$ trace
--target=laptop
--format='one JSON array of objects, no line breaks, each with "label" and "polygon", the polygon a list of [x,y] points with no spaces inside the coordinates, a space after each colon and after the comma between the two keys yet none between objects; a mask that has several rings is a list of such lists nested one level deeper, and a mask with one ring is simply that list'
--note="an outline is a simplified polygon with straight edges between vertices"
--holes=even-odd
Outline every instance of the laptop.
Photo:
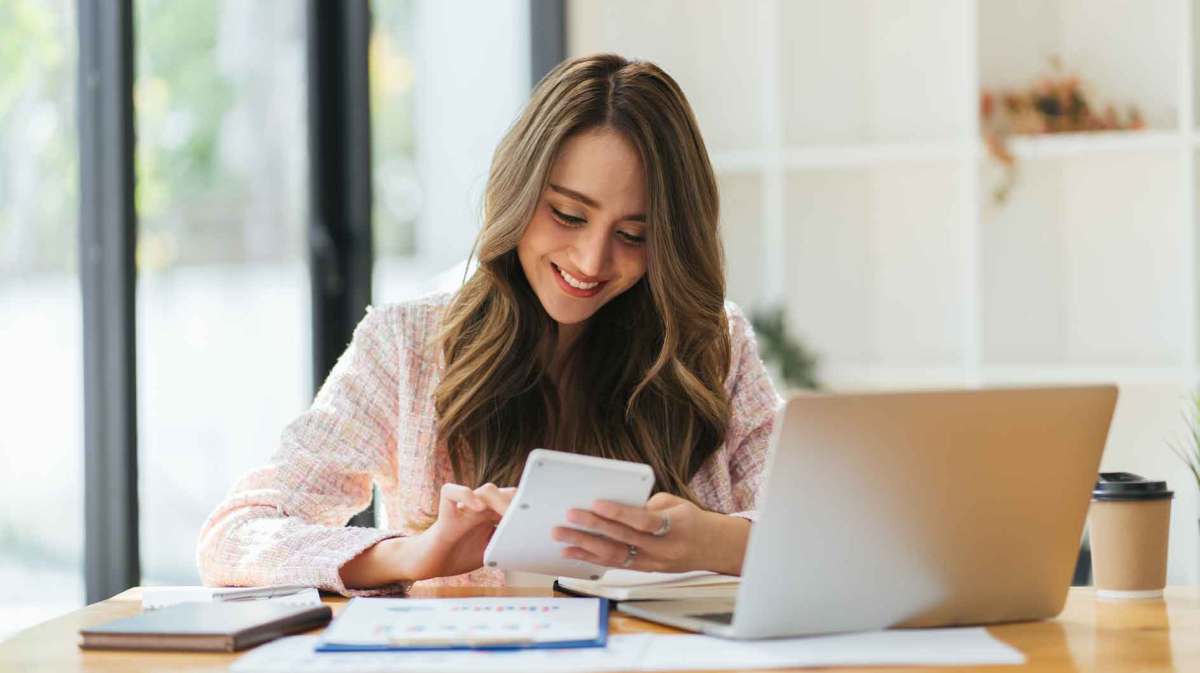
[{"label": "laptop", "polygon": [[1075,566],[1089,502],[1117,398],[1116,386],[1098,386],[795,396],[782,407],[771,440],[758,518],[749,539],[736,599],[623,602],[616,609],[633,616],[689,630],[738,639],[781,637],[890,628],[983,624],[1050,618],[1062,610]]}]

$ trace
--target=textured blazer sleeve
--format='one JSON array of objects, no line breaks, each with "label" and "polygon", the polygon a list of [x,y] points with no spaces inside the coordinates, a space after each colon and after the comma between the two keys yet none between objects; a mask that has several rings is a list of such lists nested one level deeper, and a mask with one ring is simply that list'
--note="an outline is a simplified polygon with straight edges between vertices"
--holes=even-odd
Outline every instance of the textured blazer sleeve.
[{"label": "textured blazer sleeve", "polygon": [[196,559],[203,582],[208,585],[304,584],[347,595],[373,595],[406,591],[407,584],[396,584],[369,590],[347,590],[340,577],[340,567],[371,546],[401,533],[371,528],[345,527],[350,518],[370,504],[374,480],[386,484],[396,478],[395,432],[399,402],[397,394],[400,346],[395,325],[401,307],[371,310],[356,328],[350,345],[339,359],[309,408],[284,429],[278,450],[267,465],[245,475],[201,527]]},{"label": "textured blazer sleeve", "polygon": [[757,517],[757,505],[769,441],[778,411],[784,402],[777,392],[760,358],[752,327],[740,309],[730,303],[729,317],[731,332],[731,374],[732,378],[731,401],[731,418],[726,443],[730,450],[730,476],[735,510],[733,514],[754,521]]}]

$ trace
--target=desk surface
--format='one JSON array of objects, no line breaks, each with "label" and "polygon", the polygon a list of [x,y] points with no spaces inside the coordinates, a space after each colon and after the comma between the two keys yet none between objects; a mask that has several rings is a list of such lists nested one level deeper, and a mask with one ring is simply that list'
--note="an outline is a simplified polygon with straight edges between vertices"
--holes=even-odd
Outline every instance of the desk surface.
[{"label": "desk surface", "polygon": [[[934,668],[943,672],[980,670],[1022,672],[1101,671],[1108,673],[1135,672],[1200,671],[1200,587],[1169,587],[1166,600],[1119,604],[1096,601],[1090,589],[1073,588],[1063,613],[1054,620],[989,627],[991,634],[1025,652],[1029,662],[1022,667]],[[239,654],[217,654],[81,651],[76,644],[78,629],[136,613],[140,610],[140,589],[134,588],[110,599],[86,607],[24,631],[0,644],[0,670],[37,671],[224,671]],[[550,590],[457,588],[415,591],[418,597],[492,595],[551,595]],[[615,613],[610,624],[612,633],[657,632],[670,633],[674,630]],[[845,671],[915,671],[911,668],[834,669]],[[347,600],[334,596],[325,600],[338,612]]]}]

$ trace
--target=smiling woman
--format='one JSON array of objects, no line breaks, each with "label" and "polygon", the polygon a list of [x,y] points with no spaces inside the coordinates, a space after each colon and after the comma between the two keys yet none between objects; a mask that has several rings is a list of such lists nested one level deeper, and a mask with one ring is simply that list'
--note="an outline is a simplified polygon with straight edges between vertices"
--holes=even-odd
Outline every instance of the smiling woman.
[{"label": "smiling woman", "polygon": [[640,281],[646,272],[645,227],[645,177],[636,149],[620,134],[609,129],[600,128],[580,133],[566,141],[553,167],[545,194],[516,248],[523,272],[548,315],[559,325],[559,341],[571,342],[585,321],[599,308]]},{"label": "smiling woman", "polygon": [[[202,533],[198,560],[207,583],[307,583],[348,594],[404,590],[413,581],[456,576],[457,583],[496,584],[504,577],[481,567],[483,549],[508,503],[530,450],[541,447],[647,463],[654,471],[657,492],[644,507],[617,507],[602,502],[569,518],[603,535],[556,529],[563,555],[609,566],[665,571],[703,569],[738,574],[754,511],[768,439],[779,399],[759,359],[750,326],[737,308],[726,301],[716,182],[693,115],[678,84],[656,65],[600,54],[562,63],[544,78],[494,154],[484,201],[484,221],[476,246],[479,267],[458,291],[370,311],[309,411],[289,425],[272,465],[249,474],[210,518]],[[390,530],[343,528],[343,524],[370,499],[372,482],[378,483]]]}]

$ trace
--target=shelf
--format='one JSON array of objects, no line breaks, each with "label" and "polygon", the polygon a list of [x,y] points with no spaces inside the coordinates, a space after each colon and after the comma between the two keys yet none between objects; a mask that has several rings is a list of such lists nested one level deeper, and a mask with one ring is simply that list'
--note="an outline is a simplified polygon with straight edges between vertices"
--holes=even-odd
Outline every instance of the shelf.
[{"label": "shelf", "polygon": [[[658,61],[688,93],[720,181],[722,231],[727,254],[727,294],[748,310],[767,302],[784,304],[790,329],[820,356],[819,378],[834,391],[1116,382],[1124,386],[1108,452],[1131,458],[1124,467],[1184,479],[1182,465],[1147,466],[1143,448],[1167,435],[1178,420],[1173,397],[1200,382],[1200,11],[1200,0],[1098,2],[1089,0],[766,0],[760,3],[715,0],[702,10],[686,0],[571,0],[569,47],[573,53],[613,51]],[[1018,168],[1013,182],[988,154],[979,132],[979,90],[1027,90],[1052,72],[1051,57],[1060,57],[1065,73],[1078,73],[1095,109],[1139,107],[1147,129],[1011,137]],[[1188,501],[1191,541],[1172,552],[1171,581],[1194,583],[1200,576],[1193,500]],[[1009,188],[1002,204],[993,197],[1006,184]],[[1137,398],[1138,387],[1157,389]]]},{"label": "shelf", "polygon": [[1102,110],[1111,104],[1122,111],[1136,104],[1149,128],[1169,132],[1179,127],[1181,65],[1185,57],[1179,40],[1189,19],[1185,3],[1174,0],[1147,2],[1096,2],[1092,0],[980,0],[977,5],[978,86],[991,91],[1024,90],[1054,72],[1051,59],[1056,57],[1061,61],[1062,75],[1078,75],[1094,109]]},{"label": "shelf", "polygon": [[977,380],[972,380],[965,367],[948,365],[884,365],[865,363],[846,364],[824,363],[819,366],[818,377],[822,383],[836,390],[844,391],[856,388],[918,389],[975,387],[980,386],[1097,384],[1139,385],[1148,384],[1186,386],[1192,377],[1183,367],[1124,367],[1120,366],[1043,364],[985,365],[980,368]]},{"label": "shelf", "polygon": [[783,167],[790,169],[817,169],[874,166],[901,163],[954,160],[963,157],[967,146],[963,143],[949,141],[925,143],[893,143],[801,148],[785,151],[782,156]]},{"label": "shelf", "polygon": [[966,370],[961,367],[949,365],[911,366],[889,366],[874,364],[822,364],[818,368],[818,379],[825,386],[837,391],[846,392],[858,389],[910,389],[961,388],[968,385]]},{"label": "shelf", "polygon": [[986,385],[1009,384],[1018,383],[1022,385],[1031,384],[1111,383],[1124,384],[1173,384],[1186,385],[1191,374],[1182,367],[1115,367],[1111,366],[1065,365],[1056,363],[1043,365],[1027,364],[1007,366],[1001,365],[989,365],[981,368],[981,380]]},{"label": "shelf", "polygon": [[[1051,134],[1036,136],[1012,136],[1007,143],[1010,151],[1019,159],[1063,158],[1088,155],[1095,153],[1111,153],[1172,150],[1184,148],[1188,142],[1184,135],[1174,132],[1146,130],[1142,131],[1116,131]],[[981,156],[988,156],[981,141],[977,146]]]},{"label": "shelf", "polygon": [[763,151],[729,152],[715,153],[712,158],[716,170],[721,173],[746,173],[766,170],[776,164],[786,170],[817,170],[851,168],[865,168],[898,164],[956,160],[964,157],[968,151],[972,151],[968,143],[955,141],[937,142],[889,143],[817,146],[785,148],[777,154]]},{"label": "shelf", "polygon": [[[957,160],[972,152],[979,158],[989,157],[981,140],[973,143],[951,140],[935,142],[896,143],[872,143],[784,148],[778,153],[763,151],[718,152],[712,155],[714,166],[719,173],[733,174],[762,172],[777,164],[785,170],[830,170],[846,168],[866,168],[899,164]],[[1119,153],[1176,150],[1190,145],[1200,147],[1200,136],[1191,137],[1175,132],[1145,130],[1066,133],[1035,136],[1014,136],[1008,140],[1010,151],[1020,159],[1029,160],[1085,156],[1097,153]]]}]

